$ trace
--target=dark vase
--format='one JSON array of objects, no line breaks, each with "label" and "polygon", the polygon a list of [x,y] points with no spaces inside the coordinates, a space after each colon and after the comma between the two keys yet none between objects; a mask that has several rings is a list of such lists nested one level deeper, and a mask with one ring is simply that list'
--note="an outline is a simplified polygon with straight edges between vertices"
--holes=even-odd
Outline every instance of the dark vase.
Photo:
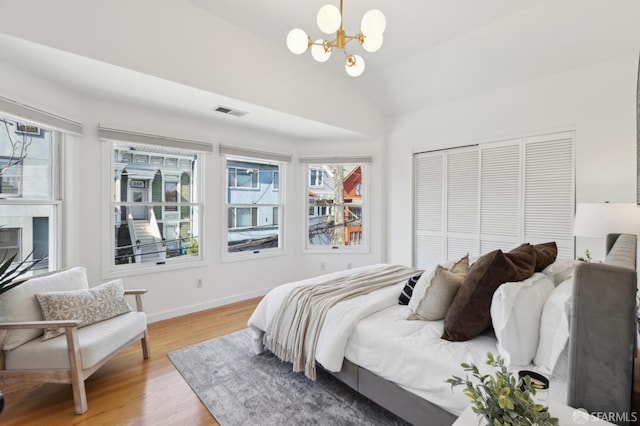
[{"label": "dark vase", "polygon": [[4,399],[4,395],[0,390],[0,415],[2,412],[4,407],[5,397]]}]

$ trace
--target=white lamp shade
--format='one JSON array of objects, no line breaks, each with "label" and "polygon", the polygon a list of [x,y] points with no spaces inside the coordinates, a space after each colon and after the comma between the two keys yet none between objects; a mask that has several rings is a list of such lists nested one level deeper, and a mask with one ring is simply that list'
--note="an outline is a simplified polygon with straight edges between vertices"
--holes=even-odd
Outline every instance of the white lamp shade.
[{"label": "white lamp shade", "polygon": [[369,52],[375,52],[380,49],[383,43],[383,36],[384,35],[380,34],[379,35],[369,36],[365,36],[365,39],[362,45],[365,50]]},{"label": "white lamp shade", "polygon": [[361,32],[366,36],[372,35],[370,36],[382,35],[386,28],[386,19],[384,15],[380,10],[376,9],[372,9],[365,13],[361,21]]},{"label": "white lamp shade", "polygon": [[311,53],[313,58],[318,62],[325,62],[330,58],[331,54],[331,50],[326,51],[323,45],[323,40],[319,39],[321,40],[316,40],[315,44],[311,45]]},{"label": "white lamp shade", "polygon": [[[360,76],[363,72],[365,68],[365,63],[363,58],[359,55],[352,55],[346,59],[345,64],[345,69],[348,75],[353,76],[351,77],[356,77]],[[351,65],[349,59],[353,58],[354,61]]]},{"label": "white lamp shade", "polygon": [[592,238],[605,238],[608,233],[626,233],[640,235],[640,206],[633,203],[578,203],[576,207],[576,213],[574,221],[573,235],[577,237]]},{"label": "white lamp shade", "polygon": [[297,28],[292,30],[288,33],[286,42],[289,49],[292,53],[297,54],[301,54],[305,52],[309,47],[308,36],[302,29]]},{"label": "white lamp shade", "polygon": [[327,34],[331,34],[336,32],[339,28],[341,24],[341,17],[340,10],[334,5],[329,4],[322,7],[319,11],[317,15],[317,22],[318,26],[323,33]]}]

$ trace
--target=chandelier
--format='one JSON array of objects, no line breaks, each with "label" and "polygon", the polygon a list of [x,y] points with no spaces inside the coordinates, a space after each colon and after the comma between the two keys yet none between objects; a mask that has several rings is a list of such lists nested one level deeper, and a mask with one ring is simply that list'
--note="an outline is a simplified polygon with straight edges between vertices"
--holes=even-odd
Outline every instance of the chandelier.
[{"label": "chandelier", "polygon": [[386,27],[386,20],[384,15],[378,8],[367,11],[362,18],[359,34],[353,35],[347,35],[342,27],[342,0],[339,9],[335,6],[329,4],[322,7],[317,14],[317,25],[324,34],[336,34],[332,40],[324,39],[312,40],[302,29],[296,28],[289,32],[287,38],[287,45],[290,51],[295,54],[301,54],[310,49],[312,57],[319,62],[326,62],[334,49],[341,49],[345,55],[345,70],[350,76],[355,77],[361,75],[365,67],[365,61],[360,55],[348,53],[345,46],[353,40],[357,40],[367,52],[376,52],[383,44],[383,33]]}]

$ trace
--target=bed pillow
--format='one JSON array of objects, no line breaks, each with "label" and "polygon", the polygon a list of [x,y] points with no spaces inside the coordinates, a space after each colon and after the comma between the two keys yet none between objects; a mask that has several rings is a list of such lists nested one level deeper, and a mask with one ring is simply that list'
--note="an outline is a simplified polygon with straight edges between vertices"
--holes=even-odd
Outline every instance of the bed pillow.
[{"label": "bed pillow", "polygon": [[487,329],[491,324],[491,315],[490,310],[492,297],[496,289],[503,283],[513,281],[521,281],[527,279],[534,273],[535,263],[535,254],[533,246],[529,244],[524,244],[505,254],[500,250],[495,250],[480,257],[470,269],[444,319],[444,331],[441,338],[452,341],[465,341],[477,336]]},{"label": "bed pillow", "polygon": [[578,260],[566,258],[559,258],[554,262],[541,271],[544,274],[551,279],[554,285],[558,285],[570,277],[571,277],[575,269],[575,267],[579,262]]},{"label": "bed pillow", "polygon": [[[34,294],[54,290],[75,290],[88,288],[88,284],[85,267],[74,267],[66,270],[57,271],[43,275],[37,276],[0,295],[0,322],[19,322],[38,321],[42,320],[41,310]],[[43,334],[42,329],[8,330],[2,350],[11,350]]]},{"label": "bed pillow", "polygon": [[407,319],[412,320],[436,320],[443,319],[457,292],[464,277],[469,272],[469,258],[466,254],[464,257],[456,261],[443,265],[439,265],[429,273],[424,273],[418,281],[413,291],[413,294],[409,303],[409,311]]},{"label": "bed pillow", "polygon": [[544,305],[548,296],[555,287],[551,280],[542,273],[535,273],[531,277],[523,281],[505,283],[498,287],[492,298],[491,309],[491,318],[494,330],[498,343],[498,351],[508,365],[529,365],[535,356],[538,345],[540,332],[540,322]]},{"label": "bed pillow", "polygon": [[439,264],[434,271],[429,282],[425,295],[414,305],[414,309],[410,311],[407,320],[426,320],[431,321],[443,319],[447,311],[451,305],[468,271],[468,264],[466,270],[448,270]]},{"label": "bed pillow", "polygon": [[[81,320],[80,328],[132,311],[125,299],[123,284],[120,278],[86,290],[64,291],[38,294],[34,295],[40,304],[43,320]],[[64,333],[64,328],[45,329],[43,340],[47,340],[60,335]]]},{"label": "bed pillow", "polygon": [[422,272],[408,279],[399,297],[399,304],[404,305],[408,305],[412,296],[414,288],[416,284],[422,275]]},{"label": "bed pillow", "polygon": [[550,265],[556,260],[557,256],[557,246],[555,242],[547,242],[549,243],[535,244],[534,248],[536,255],[536,263],[535,272],[540,272]]},{"label": "bed pillow", "polygon": [[569,324],[571,313],[571,306],[573,287],[573,276],[558,285],[554,289],[549,295],[544,305],[540,322],[540,333],[537,351],[533,362],[544,374],[553,374],[560,356],[564,351],[568,341],[570,333]]}]

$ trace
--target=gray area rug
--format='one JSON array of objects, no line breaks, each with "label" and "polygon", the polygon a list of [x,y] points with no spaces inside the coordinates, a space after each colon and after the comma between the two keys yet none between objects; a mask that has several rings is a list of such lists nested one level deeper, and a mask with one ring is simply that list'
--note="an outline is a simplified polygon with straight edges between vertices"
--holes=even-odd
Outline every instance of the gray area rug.
[{"label": "gray area rug", "polygon": [[324,371],[319,371],[315,382],[306,378],[303,373],[293,373],[291,363],[284,363],[269,352],[254,356],[251,352],[251,333],[249,328],[241,331],[170,352],[168,356],[180,373],[219,423],[224,426],[249,425],[269,426],[274,425],[409,425],[392,413],[372,402]]}]

